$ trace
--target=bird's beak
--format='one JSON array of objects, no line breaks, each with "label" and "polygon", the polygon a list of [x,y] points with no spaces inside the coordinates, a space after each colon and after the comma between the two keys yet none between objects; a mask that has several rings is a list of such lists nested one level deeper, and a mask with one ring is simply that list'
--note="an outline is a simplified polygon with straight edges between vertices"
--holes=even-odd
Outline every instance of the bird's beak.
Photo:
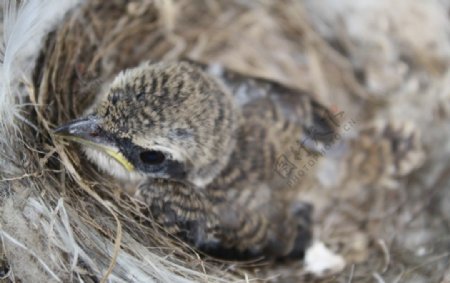
[{"label": "bird's beak", "polygon": [[84,118],[72,121],[55,129],[54,134],[62,138],[79,143],[83,145],[91,147],[101,151],[112,157],[130,172],[134,170],[134,167],[122,153],[118,149],[110,135],[109,135],[99,127],[97,118],[91,117]]},{"label": "bird's beak", "polygon": [[78,140],[94,142],[99,142],[100,129],[97,122],[96,118],[87,117],[89,118],[85,118],[72,121],[55,129],[54,134],[67,139],[72,140]]}]

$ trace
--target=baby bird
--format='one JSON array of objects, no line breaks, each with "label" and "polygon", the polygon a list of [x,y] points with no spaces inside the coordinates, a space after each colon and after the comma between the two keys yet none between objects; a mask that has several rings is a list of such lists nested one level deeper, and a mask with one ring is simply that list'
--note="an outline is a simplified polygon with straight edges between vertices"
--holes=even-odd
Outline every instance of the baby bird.
[{"label": "baby bird", "polygon": [[[138,67],[121,72],[110,85],[106,95],[95,105],[89,114],[56,129],[55,134],[79,143],[89,159],[101,169],[119,179],[139,181],[138,195],[147,204],[152,218],[168,231],[180,237],[201,251],[223,258],[234,259],[263,257],[276,259],[302,256],[312,239],[311,205],[297,200],[301,178],[295,178],[295,171],[304,161],[299,154],[315,155],[314,151],[336,133],[331,113],[306,94],[262,79],[243,80],[238,74],[186,61],[174,63],[144,63]],[[294,161],[284,160],[293,154],[297,157]],[[306,138],[314,141],[302,143]]]}]

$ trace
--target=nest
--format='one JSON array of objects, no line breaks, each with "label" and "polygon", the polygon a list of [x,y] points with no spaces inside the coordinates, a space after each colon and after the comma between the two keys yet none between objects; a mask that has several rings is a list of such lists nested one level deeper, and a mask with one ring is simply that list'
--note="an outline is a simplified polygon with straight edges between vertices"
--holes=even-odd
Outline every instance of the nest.
[{"label": "nest", "polygon": [[[147,282],[229,282],[258,280],[292,282],[303,280],[322,282],[402,282],[438,282],[443,279],[449,258],[449,213],[448,208],[450,177],[450,148],[434,147],[449,140],[449,133],[441,130],[450,120],[448,70],[450,59],[450,44],[439,41],[439,35],[449,33],[448,15],[441,18],[442,3],[423,4],[400,1],[395,4],[399,15],[384,14],[390,7],[389,1],[358,6],[356,15],[351,13],[352,1],[343,1],[342,10],[329,1],[319,3],[291,1],[121,1],[90,0],[74,8],[45,38],[30,76],[18,79],[17,90],[23,95],[14,102],[22,105],[20,114],[14,120],[14,126],[3,125],[1,151],[3,158],[0,188],[1,227],[0,276],[12,281]],[[366,141],[351,148],[363,153],[343,160],[330,157],[321,163],[323,183],[305,191],[305,197],[316,206],[316,235],[347,260],[347,268],[339,274],[321,279],[314,278],[305,273],[300,262],[273,264],[224,262],[201,255],[176,239],[163,236],[145,214],[145,205],[129,196],[126,184],[119,184],[101,173],[83,157],[74,145],[65,145],[54,139],[51,129],[83,114],[102,91],[102,87],[120,71],[144,61],[176,60],[182,58],[218,63],[248,75],[270,78],[295,87],[311,90],[319,101],[332,108],[344,110],[346,117],[355,121],[355,127],[346,138]],[[425,31],[414,36],[393,18],[402,17],[414,28],[410,17],[425,6],[422,19],[437,31],[435,38]],[[412,153],[397,155],[387,141],[394,136],[405,136]],[[351,170],[353,162],[361,167],[371,162],[379,162],[375,177],[367,178],[367,172]],[[407,122],[409,126],[392,126],[392,121]],[[387,171],[383,162],[399,165]],[[380,18],[366,16],[374,11]],[[383,20],[387,21],[390,28],[383,27]]]}]

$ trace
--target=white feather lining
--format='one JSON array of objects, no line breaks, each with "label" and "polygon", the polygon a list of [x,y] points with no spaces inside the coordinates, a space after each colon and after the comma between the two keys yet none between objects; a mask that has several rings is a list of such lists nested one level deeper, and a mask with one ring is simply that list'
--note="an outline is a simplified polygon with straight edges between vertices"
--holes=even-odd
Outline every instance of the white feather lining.
[{"label": "white feather lining", "polygon": [[14,118],[20,118],[19,112],[21,101],[19,83],[21,81],[30,81],[33,67],[45,36],[56,23],[61,20],[65,13],[81,1],[77,0],[27,0],[23,1],[9,0],[3,2],[4,19],[3,28],[3,41],[0,60],[0,133],[13,124]]}]

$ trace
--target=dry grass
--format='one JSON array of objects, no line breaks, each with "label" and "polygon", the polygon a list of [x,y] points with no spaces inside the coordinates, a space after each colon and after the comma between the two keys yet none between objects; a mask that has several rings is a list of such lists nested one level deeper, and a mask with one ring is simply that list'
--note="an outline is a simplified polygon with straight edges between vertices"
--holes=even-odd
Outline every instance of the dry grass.
[{"label": "dry grass", "polygon": [[[25,282],[50,280],[95,282],[109,278],[113,281],[198,282],[243,282],[261,279],[269,281],[296,282],[303,280],[310,282],[438,282],[443,279],[450,255],[450,166],[449,125],[450,109],[450,43],[442,42],[450,33],[448,14],[441,18],[440,9],[450,9],[442,2],[398,1],[390,6],[390,1],[363,1],[366,5],[353,4],[347,0],[336,6],[333,1],[196,1],[178,0],[144,1],[109,1],[91,0],[70,14],[47,39],[37,62],[32,80],[24,82],[23,90],[28,104],[22,110],[29,124],[19,124],[20,134],[10,156],[20,171],[0,173],[1,237],[11,268],[8,279]],[[305,192],[305,197],[316,205],[316,236],[346,258],[349,266],[340,274],[318,280],[304,273],[300,262],[280,265],[227,263],[200,256],[178,241],[162,236],[145,215],[145,206],[128,196],[126,185],[118,184],[97,172],[78,152],[54,140],[50,129],[82,114],[101,90],[102,85],[121,69],[134,66],[145,60],[172,60],[187,57],[207,62],[217,62],[244,73],[271,78],[293,86],[313,91],[317,99],[330,107],[344,110],[347,118],[358,120],[358,129],[374,121],[388,122],[393,121],[408,122],[421,132],[426,155],[425,163],[412,174],[395,178],[395,186],[386,186],[381,182],[366,184],[344,163],[329,163],[355,182],[338,180],[334,183],[317,184]],[[420,30],[414,23],[414,17],[420,18],[423,26],[433,29],[433,35],[428,29]],[[318,165],[325,170],[326,163]]]}]

